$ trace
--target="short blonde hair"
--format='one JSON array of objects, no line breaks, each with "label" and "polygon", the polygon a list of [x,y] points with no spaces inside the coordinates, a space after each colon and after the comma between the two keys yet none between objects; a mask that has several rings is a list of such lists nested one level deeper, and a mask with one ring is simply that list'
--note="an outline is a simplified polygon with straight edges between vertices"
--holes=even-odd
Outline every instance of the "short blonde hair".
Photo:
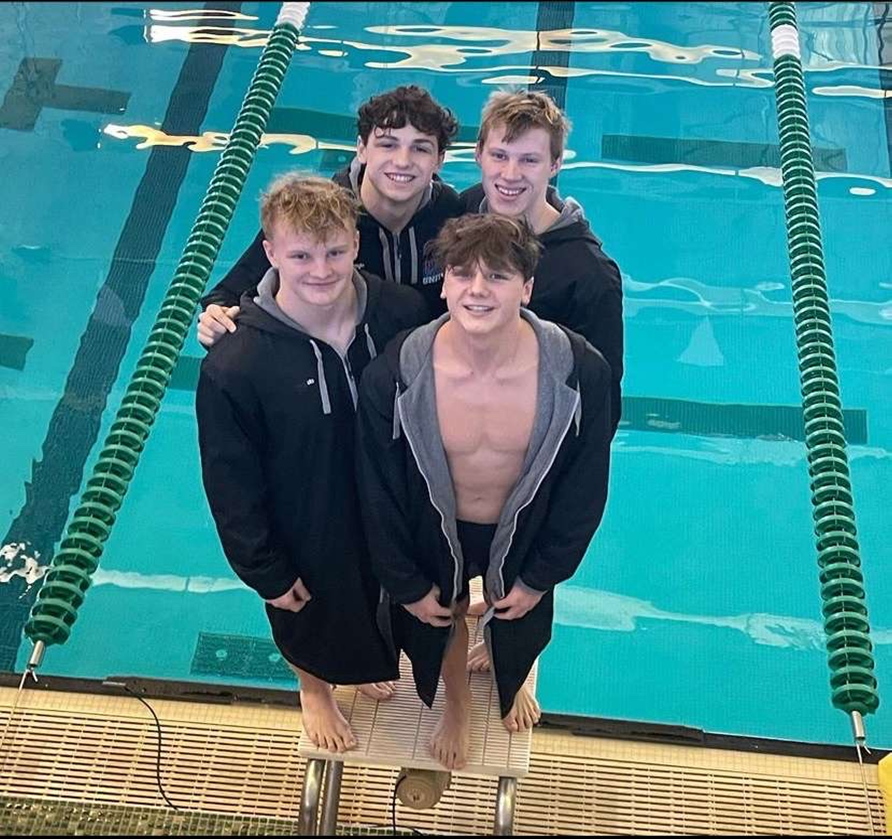
[{"label": "short blonde hair", "polygon": [[359,209],[358,202],[351,192],[327,179],[316,177],[303,177],[293,172],[277,178],[263,195],[261,201],[261,221],[265,236],[268,240],[272,238],[274,226],[281,223],[294,230],[312,235],[325,242],[332,234],[342,230],[352,232],[356,230]]},{"label": "short blonde hair", "polygon": [[549,135],[552,160],[557,161],[562,157],[571,126],[570,120],[547,94],[533,91],[495,91],[490,96],[483,110],[477,142],[477,150],[481,150],[491,130],[497,125],[501,124],[505,126],[505,142],[512,142],[528,130],[535,128],[543,128]]}]

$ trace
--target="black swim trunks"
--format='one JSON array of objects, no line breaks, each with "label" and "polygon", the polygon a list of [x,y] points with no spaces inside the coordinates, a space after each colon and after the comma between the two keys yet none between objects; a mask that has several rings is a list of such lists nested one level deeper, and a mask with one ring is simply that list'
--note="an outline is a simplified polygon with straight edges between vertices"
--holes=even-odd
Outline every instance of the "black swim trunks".
[{"label": "black swim trunks", "polygon": [[460,592],[456,600],[463,600],[469,596],[469,580],[477,576],[483,576],[485,581],[486,572],[489,562],[490,550],[497,526],[496,524],[481,524],[457,520],[457,531],[464,558],[464,565]]}]

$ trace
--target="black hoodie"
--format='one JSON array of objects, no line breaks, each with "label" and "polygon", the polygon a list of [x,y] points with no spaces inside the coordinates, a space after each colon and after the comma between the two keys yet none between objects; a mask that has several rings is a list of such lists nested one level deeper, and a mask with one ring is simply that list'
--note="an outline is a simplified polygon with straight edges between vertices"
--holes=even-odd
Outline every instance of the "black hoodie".
[{"label": "black hoodie", "polygon": [[[364,210],[359,215],[360,246],[357,262],[358,266],[388,281],[412,286],[421,292],[428,306],[430,319],[446,311],[445,302],[440,299],[443,275],[424,254],[426,243],[435,238],[446,221],[462,214],[462,202],[453,188],[435,176],[417,212],[399,234],[392,233]],[[265,235],[261,229],[249,247],[219,283],[201,299],[202,307],[215,303],[225,306],[237,305],[242,293],[255,288],[270,266],[262,244]],[[334,182],[349,189],[358,199],[365,167],[355,157],[352,163],[333,177]]]},{"label": "black hoodie", "polygon": [[[515,583],[545,594],[537,605],[519,620],[492,619],[492,609],[487,611],[485,633],[504,717],[532,665],[551,637],[554,586],[574,575],[601,520],[607,499],[610,449],[610,369],[603,357],[578,335],[521,311],[538,336],[539,352],[536,417],[519,480],[507,498],[498,520],[485,573],[485,588],[493,601],[503,598]],[[384,353],[367,368],[361,383],[357,429],[360,497],[373,566],[384,590],[378,613],[379,626],[395,650],[405,650],[412,663],[418,693],[429,706],[433,701],[450,631],[423,624],[398,605],[419,601],[436,583],[441,593],[440,604],[454,606],[465,574],[462,547],[457,534],[455,494],[437,419],[435,375],[432,360],[434,339],[445,320],[445,316],[391,342]]]},{"label": "black hoodie", "polygon": [[[549,187],[547,197],[549,202],[561,215],[554,225],[538,236],[543,251],[534,273],[533,295],[528,308],[541,318],[555,322],[581,334],[604,356],[612,370],[612,421],[614,433],[619,422],[621,411],[621,382],[623,375],[623,307],[621,275],[616,262],[604,253],[601,242],[592,231],[580,205],[571,198],[562,201],[554,188]],[[486,204],[483,186],[479,184],[462,192],[461,197],[467,212],[486,212]]]},{"label": "black hoodie", "polygon": [[239,329],[216,342],[202,362],[196,402],[203,482],[225,555],[238,576],[265,600],[281,596],[300,577],[313,597],[298,614],[266,606],[275,641],[288,661],[320,678],[346,685],[398,677],[396,662],[381,641],[373,623],[379,586],[371,574],[356,491],[354,457],[356,384],[363,369],[396,333],[425,321],[427,313],[419,294],[369,276],[354,275],[361,306],[355,336],[343,358],[332,346],[307,334],[275,306],[278,272],[271,270],[261,283],[256,298],[247,293],[242,297]]}]

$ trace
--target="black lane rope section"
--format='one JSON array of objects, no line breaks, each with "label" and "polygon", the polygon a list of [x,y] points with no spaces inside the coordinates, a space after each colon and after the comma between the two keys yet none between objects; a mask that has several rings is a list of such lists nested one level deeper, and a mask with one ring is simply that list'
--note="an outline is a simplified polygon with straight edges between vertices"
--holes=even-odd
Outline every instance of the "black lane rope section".
[{"label": "black lane rope section", "polygon": [[537,68],[549,66],[569,67],[571,46],[568,42],[565,50],[542,50],[538,41],[540,37],[539,33],[560,30],[571,30],[573,27],[576,2],[539,2],[538,7],[536,25],[537,39],[537,48],[531,57],[530,76],[538,76],[539,80],[528,84],[528,90],[548,93],[561,110],[565,108],[567,84],[568,80],[566,76],[554,76],[544,70],[540,72]]},{"label": "black lane rope section", "polygon": [[[885,91],[892,91],[892,3],[874,3],[875,13],[875,21],[878,45],[879,81],[881,88]],[[890,161],[890,174],[892,174],[892,95],[885,95],[883,103],[887,141],[887,145]]]},{"label": "black lane rope section", "polygon": [[[570,60],[570,43],[564,51],[542,50],[539,45],[540,33],[558,30],[571,30],[573,27],[576,2],[539,2],[538,7],[536,24],[537,40],[537,48],[533,53],[530,60],[530,75],[538,77],[538,81],[529,83],[528,90],[547,93],[562,110],[566,110],[566,97],[568,80],[566,76],[554,76],[544,70],[540,72],[537,68],[547,66],[568,67]],[[552,185],[557,187],[559,174],[550,180]]]},{"label": "black lane rope section", "polygon": [[[188,147],[153,147],[116,247],[110,267],[85,330],[61,397],[52,415],[42,449],[42,458],[33,462],[31,480],[25,484],[26,501],[0,544],[16,546],[17,562],[36,557],[40,567],[50,564],[53,548],[63,533],[72,497],[79,490],[87,460],[99,434],[102,415],[130,340],[132,326],[140,311],[192,154]],[[191,43],[170,98],[161,130],[170,135],[197,135],[200,130],[228,48],[224,45]],[[29,587],[24,577],[14,576],[0,588],[0,670],[13,671],[22,633],[40,585]],[[203,8],[239,12],[242,2],[206,2]]]}]

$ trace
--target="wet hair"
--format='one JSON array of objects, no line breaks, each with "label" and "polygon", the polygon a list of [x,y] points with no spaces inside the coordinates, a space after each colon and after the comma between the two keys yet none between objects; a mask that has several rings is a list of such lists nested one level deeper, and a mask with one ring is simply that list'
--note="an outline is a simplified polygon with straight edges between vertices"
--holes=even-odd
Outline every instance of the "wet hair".
[{"label": "wet hair", "polygon": [[363,143],[367,143],[373,129],[398,129],[410,124],[421,133],[437,137],[438,153],[443,154],[458,132],[458,123],[452,111],[436,102],[427,90],[415,85],[399,87],[371,98],[360,107],[358,113],[358,133]]},{"label": "wet hair", "polygon": [[531,227],[525,219],[489,214],[469,214],[448,220],[430,246],[430,254],[444,272],[447,267],[468,267],[482,262],[491,269],[515,271],[521,274],[525,281],[531,279],[541,252],[541,246]]},{"label": "wet hair", "polygon": [[504,125],[505,130],[504,141],[511,143],[528,130],[536,128],[543,128],[549,134],[551,157],[554,162],[562,157],[571,126],[570,120],[546,93],[532,91],[495,91],[490,96],[483,110],[476,148],[481,151],[490,131],[497,125]]},{"label": "wet hair", "polygon": [[275,224],[284,224],[293,230],[312,235],[325,242],[332,234],[345,230],[351,232],[356,230],[359,209],[357,201],[350,191],[327,179],[316,177],[303,177],[293,172],[277,177],[263,195],[261,201],[261,221],[266,239],[271,240]]}]

